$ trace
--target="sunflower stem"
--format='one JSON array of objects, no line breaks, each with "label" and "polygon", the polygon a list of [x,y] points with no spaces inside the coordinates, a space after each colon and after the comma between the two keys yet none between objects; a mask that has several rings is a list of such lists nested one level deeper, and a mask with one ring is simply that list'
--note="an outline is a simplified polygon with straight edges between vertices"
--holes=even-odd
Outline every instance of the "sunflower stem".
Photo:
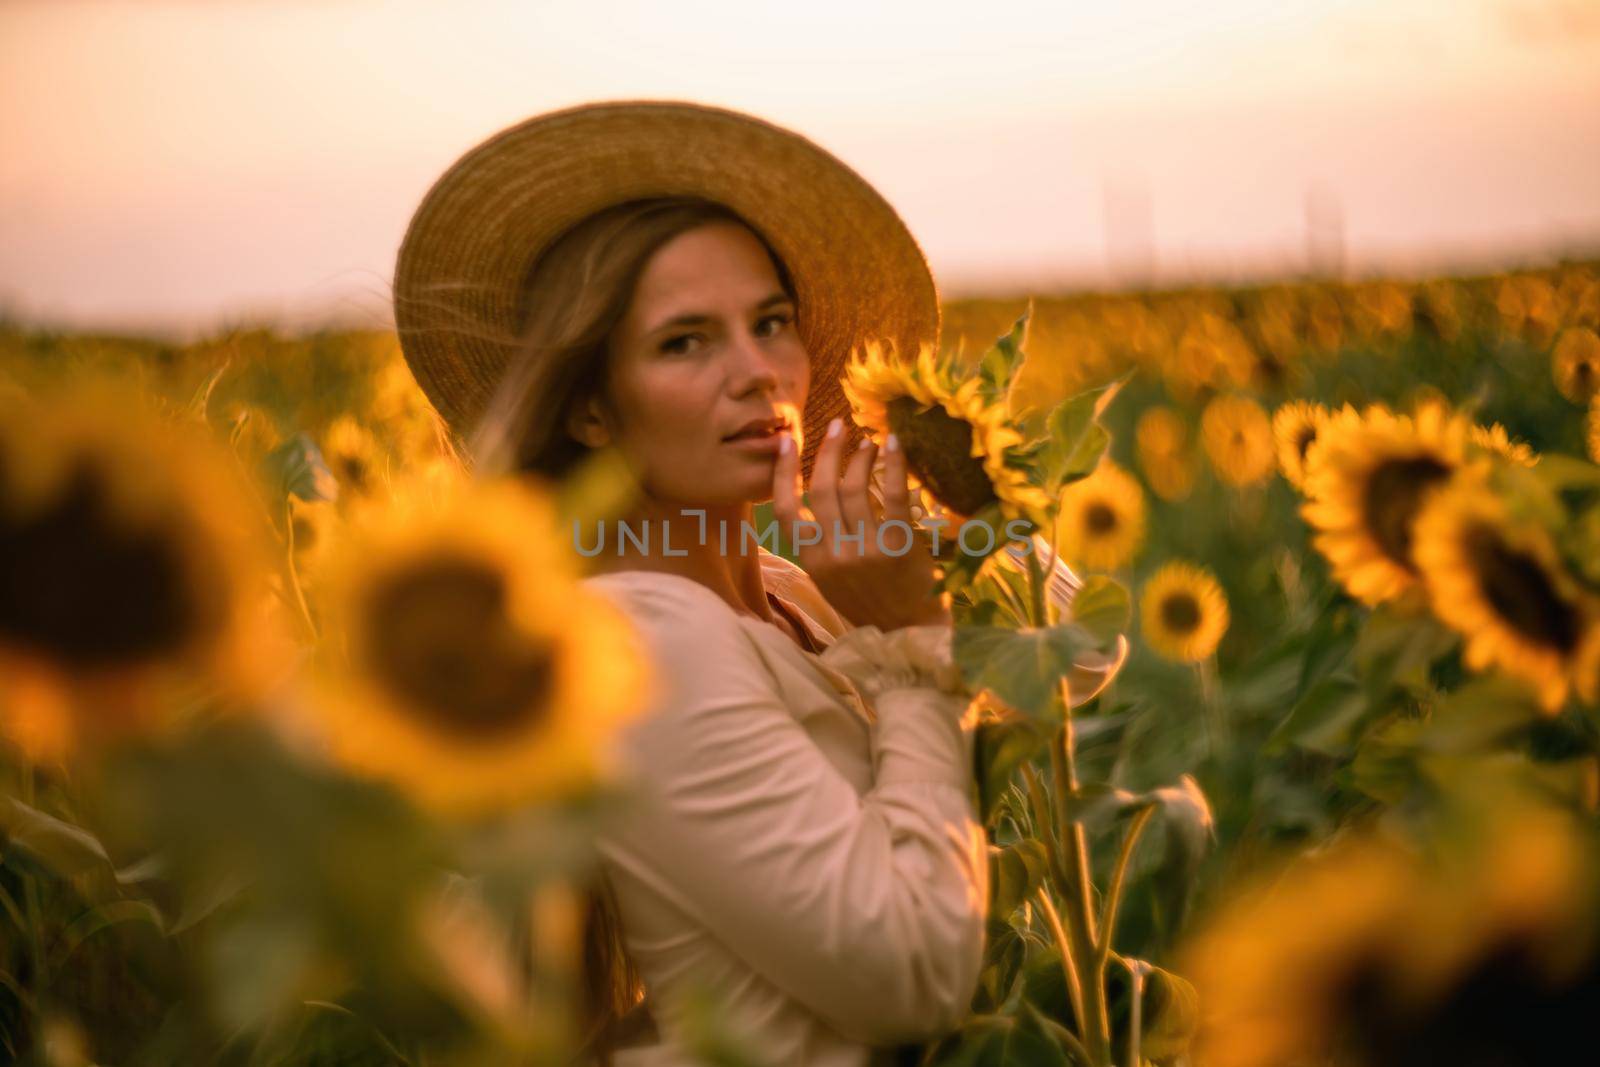
[{"label": "sunflower stem", "polygon": [[1053,780],[1061,845],[1062,866],[1066,884],[1061,887],[1071,945],[1082,988],[1083,1005],[1078,1025],[1094,1067],[1111,1067],[1111,1035],[1105,983],[1106,963],[1099,950],[1093,901],[1093,888],[1086,829],[1074,815],[1073,800],[1078,790],[1073,721],[1067,682],[1063,677],[1055,693],[1061,710],[1061,726],[1051,750]]},{"label": "sunflower stem", "polygon": [[1203,726],[1205,733],[1208,757],[1214,760],[1218,757],[1222,741],[1223,723],[1217,698],[1217,686],[1214,653],[1199,661],[1196,665],[1201,697]]},{"label": "sunflower stem", "polygon": [[1123,959],[1122,961],[1130,975],[1130,1018],[1127,1042],[1129,1067],[1140,1067],[1142,1055],[1142,1002],[1148,965],[1141,960]]},{"label": "sunflower stem", "polygon": [[1100,938],[1097,949],[1097,962],[1103,966],[1109,960],[1119,908],[1124,894],[1126,877],[1134,851],[1141,837],[1155,813],[1155,804],[1144,805],[1135,815],[1124,837],[1113,871],[1105,902],[1100,927]]},{"label": "sunflower stem", "polygon": [[1030,607],[1029,621],[1033,627],[1042,627],[1048,625],[1045,613],[1045,599],[1044,594],[1045,576],[1036,551],[1030,551],[1027,555],[1029,579]]},{"label": "sunflower stem", "polygon": [[319,633],[307,601],[294,559],[295,553],[293,510],[292,504],[286,497],[285,508],[287,547],[284,563],[290,586],[294,593],[296,603],[310,639],[314,642],[318,639]]}]

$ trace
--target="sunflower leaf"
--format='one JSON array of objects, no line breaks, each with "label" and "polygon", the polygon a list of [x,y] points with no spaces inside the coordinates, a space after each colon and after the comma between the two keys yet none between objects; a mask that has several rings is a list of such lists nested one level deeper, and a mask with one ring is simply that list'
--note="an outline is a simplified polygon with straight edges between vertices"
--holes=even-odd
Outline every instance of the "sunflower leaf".
[{"label": "sunflower leaf", "polygon": [[988,823],[1000,798],[1008,787],[1018,767],[1030,760],[1045,748],[1047,739],[1031,719],[1009,716],[1005,718],[981,723],[977,728],[975,740],[977,767],[976,779],[980,788],[981,813],[984,823]]},{"label": "sunflower leaf", "polygon": [[1080,626],[1066,624],[1051,627],[1016,630],[995,627],[957,626],[953,649],[966,681],[975,689],[987,688],[1008,705],[1039,720],[1051,716],[1061,679],[1067,675],[1080,653],[1097,648],[1097,641]]},{"label": "sunflower leaf", "polygon": [[1085,579],[1073,598],[1071,608],[1071,619],[1105,646],[1114,644],[1118,635],[1127,632],[1131,621],[1132,605],[1130,593],[1122,584],[1107,576],[1095,575]]},{"label": "sunflower leaf", "polygon": [[980,358],[978,373],[981,395],[986,403],[996,403],[1006,396],[1013,376],[1023,357],[1023,345],[1027,324],[1032,312],[1031,299],[1028,308],[1016,321],[1010,330],[995,341]]},{"label": "sunflower leaf", "polygon": [[1335,756],[1348,754],[1358,727],[1367,719],[1372,705],[1359,682],[1341,672],[1320,679],[1303,694],[1268,738],[1265,749],[1268,754],[1282,753],[1292,745],[1312,751]]},{"label": "sunflower leaf", "polygon": [[1142,1051],[1145,1057],[1157,1063],[1164,1063],[1183,1055],[1188,1051],[1199,1022],[1199,1000],[1197,991],[1191,983],[1174,973],[1148,964],[1149,970],[1145,980],[1142,1037]]},{"label": "sunflower leaf", "polygon": [[1046,873],[1048,862],[1043,842],[1036,838],[1029,838],[1004,848],[993,848],[990,854],[991,876],[991,893],[990,914],[997,917],[1008,917],[1028,899],[1042,883]]},{"label": "sunflower leaf", "polygon": [[1099,399],[1111,387],[1101,386],[1078,394],[1061,402],[1046,417],[1046,435],[1037,452],[1037,467],[1047,494],[1054,497],[1062,486],[1087,475],[1098,463],[1110,442],[1109,435],[1096,420]]}]

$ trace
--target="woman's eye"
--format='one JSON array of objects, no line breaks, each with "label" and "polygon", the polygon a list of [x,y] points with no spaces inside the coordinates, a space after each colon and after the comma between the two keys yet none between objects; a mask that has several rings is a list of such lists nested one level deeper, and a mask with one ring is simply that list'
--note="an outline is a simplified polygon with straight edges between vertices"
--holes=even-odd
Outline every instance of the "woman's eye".
[{"label": "woman's eye", "polygon": [[687,334],[674,337],[662,343],[659,349],[665,354],[680,354],[686,351],[683,344],[700,336],[696,334]]},{"label": "woman's eye", "polygon": [[780,313],[771,315],[765,317],[762,322],[776,321],[780,324],[780,328],[786,325],[792,321],[792,316],[786,313]]}]

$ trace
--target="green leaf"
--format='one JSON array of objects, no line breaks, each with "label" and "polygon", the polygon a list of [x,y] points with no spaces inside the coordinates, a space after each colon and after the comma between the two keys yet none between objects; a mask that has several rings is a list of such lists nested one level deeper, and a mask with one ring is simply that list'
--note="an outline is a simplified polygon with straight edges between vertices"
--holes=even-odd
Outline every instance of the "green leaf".
[{"label": "green leaf", "polygon": [[974,690],[989,689],[1010,707],[1040,720],[1050,716],[1060,682],[1081,652],[1097,646],[1082,628],[1071,624],[1044,628],[1011,629],[994,627],[957,626],[953,650],[967,682]]},{"label": "green leaf", "polygon": [[982,822],[987,825],[1000,798],[1009,787],[1018,768],[1045,749],[1048,740],[1031,719],[1019,717],[980,722],[975,737],[976,776],[980,791]]},{"label": "green leaf", "polygon": [[90,875],[106,879],[108,884],[115,881],[115,870],[105,848],[95,836],[82,828],[52,816],[12,798],[5,798],[0,804],[0,834],[4,835],[6,849],[14,846],[25,851],[64,879]]},{"label": "green leaf", "polygon": [[1127,632],[1131,622],[1132,612],[1131,596],[1127,588],[1112,578],[1102,575],[1094,575],[1085,579],[1072,600],[1071,619],[1098,640],[1103,648],[1114,644],[1118,636]]},{"label": "green leaf", "polygon": [[1073,1060],[1052,1028],[1041,1023],[1039,1015],[1024,1005],[1021,1016],[981,1015],[971,1017],[953,1040],[951,1049],[938,1055],[932,1061],[941,1067],[1011,1067],[1020,1063],[1033,1067],[1072,1067]]},{"label": "green leaf", "polygon": [[1367,718],[1371,706],[1365,690],[1357,680],[1341,673],[1322,678],[1304,693],[1269,737],[1265,749],[1270,754],[1283,752],[1292,745],[1334,756],[1346,755],[1354,743],[1357,727]]},{"label": "green leaf", "polygon": [[1029,838],[1009,847],[992,849],[990,854],[991,876],[991,892],[990,915],[1007,918],[1032,896],[1045,877],[1048,863],[1045,847],[1041,840]]},{"label": "green leaf", "polygon": [[1428,752],[1458,754],[1484,751],[1501,745],[1510,737],[1544,720],[1532,688],[1520,679],[1496,672],[1472,678],[1438,704],[1425,724],[1420,726],[1416,738],[1418,749]]},{"label": "green leaf", "polygon": [[264,461],[267,481],[283,496],[295,496],[307,501],[329,501],[337,499],[339,491],[337,480],[327,465],[316,443],[305,432],[299,432],[270,452]]},{"label": "green leaf", "polygon": [[1099,387],[1078,394],[1061,402],[1046,418],[1046,438],[1035,459],[1038,471],[1047,494],[1054,498],[1063,485],[1086,475],[1095,468],[1110,442],[1109,434],[1095,420],[1098,401],[1108,387]]},{"label": "green leaf", "polygon": [[1577,457],[1556,453],[1541,453],[1538,464],[1530,470],[1530,474],[1536,477],[1552,490],[1559,491],[1578,489],[1600,489],[1600,467]]},{"label": "green leaf", "polygon": [[1005,397],[1015,371],[1023,356],[1023,347],[1027,324],[1032,313],[1032,300],[1028,307],[1006,334],[1001,336],[980,358],[978,372],[981,385],[980,392],[986,402],[994,403]]},{"label": "green leaf", "polygon": [[1458,645],[1459,635],[1427,617],[1412,617],[1381,607],[1374,610],[1361,628],[1354,651],[1354,659],[1370,700],[1377,704],[1397,686],[1413,689],[1426,686],[1429,667]]},{"label": "green leaf", "polygon": [[1158,1063],[1175,1060],[1188,1052],[1199,1022],[1199,995],[1192,984],[1175,973],[1146,964],[1149,969],[1145,981],[1141,1051],[1143,1056]]}]

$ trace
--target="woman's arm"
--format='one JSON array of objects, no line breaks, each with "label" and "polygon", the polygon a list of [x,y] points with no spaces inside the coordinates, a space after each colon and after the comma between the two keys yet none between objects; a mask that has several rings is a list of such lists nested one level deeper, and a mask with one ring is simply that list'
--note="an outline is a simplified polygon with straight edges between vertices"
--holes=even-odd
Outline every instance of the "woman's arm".
[{"label": "woman's arm", "polygon": [[[970,800],[971,732],[960,722],[968,701],[918,665],[934,626],[866,634],[834,657],[843,670],[882,681],[874,740],[876,785],[859,797],[780,701],[773,679],[740,623],[711,593],[685,581],[624,582],[603,587],[622,591],[663,676],[654,710],[628,732],[625,753],[634,770],[639,799],[600,843],[606,859],[650,885],[704,925],[747,964],[847,1037],[875,1045],[917,1039],[956,1026],[967,1009],[981,966],[988,886],[984,837]],[[898,665],[877,674],[859,658],[845,668],[850,649]]]}]

